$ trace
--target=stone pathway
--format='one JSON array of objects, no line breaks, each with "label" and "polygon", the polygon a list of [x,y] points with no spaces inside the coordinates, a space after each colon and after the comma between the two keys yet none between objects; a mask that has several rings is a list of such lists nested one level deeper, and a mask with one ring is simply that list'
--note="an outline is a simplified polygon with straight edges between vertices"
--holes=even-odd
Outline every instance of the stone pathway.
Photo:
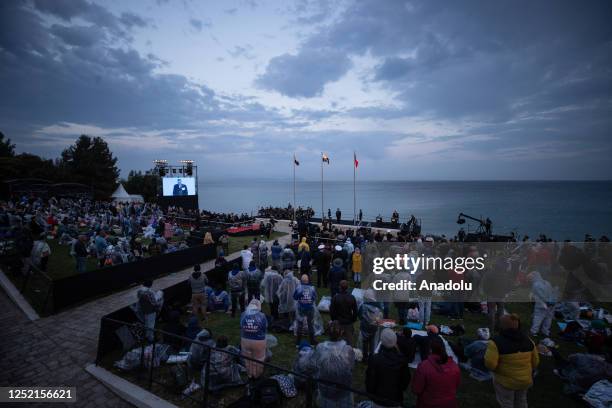
[{"label": "stone pathway", "polygon": [[[0,386],[57,386],[61,385],[77,387],[77,404],[37,404],[44,407],[57,406],[80,407],[127,407],[131,405],[123,401],[85,371],[84,367],[95,360],[101,317],[135,302],[137,287],[132,288],[90,302],[52,316],[31,322],[8,297],[4,291],[0,289]],[[193,269],[190,268],[155,280],[153,288],[157,290],[165,288],[187,279]],[[201,265],[203,270],[211,269],[214,265],[214,259]],[[290,241],[290,234],[278,239],[282,246]],[[290,231],[286,225],[277,225],[276,231],[286,232]],[[237,258],[240,253],[234,253],[227,257],[228,261]]]}]

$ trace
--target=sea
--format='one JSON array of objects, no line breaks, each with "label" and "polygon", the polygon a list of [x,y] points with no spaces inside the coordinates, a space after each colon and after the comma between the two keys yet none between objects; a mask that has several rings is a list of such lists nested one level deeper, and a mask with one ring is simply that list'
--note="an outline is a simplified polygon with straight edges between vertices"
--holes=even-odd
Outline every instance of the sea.
[{"label": "sea", "polygon": [[[603,235],[612,236],[612,181],[356,181],[356,211],[362,208],[364,220],[374,220],[379,213],[387,222],[393,211],[397,210],[403,223],[412,214],[421,221],[422,231],[431,234],[454,236],[461,226],[456,223],[460,212],[477,218],[491,218],[493,233],[506,235],[513,232],[520,237],[527,235],[535,239],[540,233],[557,240],[582,241],[587,233],[597,238]],[[259,208],[269,206],[279,206],[284,207],[293,202],[293,181],[259,180],[240,180],[212,181],[199,179],[198,192],[200,208],[217,212],[230,212],[256,214]],[[323,186],[323,208],[326,215],[329,207],[334,217],[337,207],[341,210],[343,219],[353,220],[353,181],[326,181]],[[312,207],[320,218],[322,204],[322,190],[320,181],[296,181],[296,206]],[[462,227],[468,232],[476,229],[478,223],[469,221]]]}]

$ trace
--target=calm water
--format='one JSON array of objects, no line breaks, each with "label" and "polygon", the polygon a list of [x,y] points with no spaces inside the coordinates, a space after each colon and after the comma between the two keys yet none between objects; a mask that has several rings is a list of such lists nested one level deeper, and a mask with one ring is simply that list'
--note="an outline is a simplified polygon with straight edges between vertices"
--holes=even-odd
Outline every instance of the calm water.
[{"label": "calm water", "polygon": [[[589,181],[585,182],[565,181],[412,181],[385,181],[367,182],[357,182],[357,212],[361,207],[365,219],[373,219],[380,213],[387,221],[393,210],[397,209],[403,221],[412,214],[421,219],[424,232],[440,234],[455,234],[459,228],[456,222],[459,211],[477,217],[491,217],[494,233],[508,233],[513,231],[521,236],[525,234],[533,237],[543,233],[560,240],[565,239],[583,240],[585,232],[597,237],[603,234],[612,236],[612,181]],[[260,206],[286,206],[293,198],[293,185],[291,181],[234,181],[224,182],[199,182],[199,208],[223,212],[256,212]],[[330,207],[333,214],[338,206],[343,214],[342,219],[353,219],[353,182],[330,181],[325,183],[324,197],[325,213]],[[312,206],[320,217],[321,209],[321,182],[303,182],[297,182],[296,193],[297,206]],[[472,223],[469,228],[473,229],[477,226]]]}]

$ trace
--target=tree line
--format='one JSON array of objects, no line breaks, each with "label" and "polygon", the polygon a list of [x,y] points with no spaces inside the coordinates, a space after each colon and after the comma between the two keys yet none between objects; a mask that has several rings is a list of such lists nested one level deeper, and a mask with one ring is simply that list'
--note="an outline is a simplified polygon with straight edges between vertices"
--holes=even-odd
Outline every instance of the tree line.
[{"label": "tree line", "polygon": [[30,178],[40,178],[55,183],[71,182],[84,184],[92,188],[96,199],[108,199],[112,194],[120,181],[130,194],[141,194],[146,201],[155,201],[157,196],[158,176],[150,172],[130,171],[127,179],[119,180],[120,171],[117,165],[117,159],[110,150],[104,138],[81,135],[74,143],[63,150],[59,158],[54,159],[46,159],[36,155],[28,153],[16,154],[15,147],[10,138],[5,139],[5,135],[0,131],[0,173],[3,180]]}]

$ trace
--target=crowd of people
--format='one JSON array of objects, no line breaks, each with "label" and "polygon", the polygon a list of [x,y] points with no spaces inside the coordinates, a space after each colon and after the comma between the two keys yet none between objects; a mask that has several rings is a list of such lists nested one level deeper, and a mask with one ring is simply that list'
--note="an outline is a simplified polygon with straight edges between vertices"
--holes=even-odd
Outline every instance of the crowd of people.
[{"label": "crowd of people", "polygon": [[[233,263],[226,282],[209,283],[197,267],[190,279],[192,291],[192,316],[206,326],[209,313],[225,313],[240,326],[241,342],[235,346],[246,359],[227,363],[243,365],[251,382],[264,376],[264,366],[256,361],[266,361],[267,333],[293,332],[297,352],[292,368],[296,373],[319,380],[317,388],[318,405],[322,407],[354,406],[353,374],[360,361],[367,366],[364,387],[374,406],[401,406],[407,390],[415,394],[418,407],[456,407],[462,367],[474,375],[493,380],[495,396],[501,407],[527,407],[527,392],[533,385],[541,354],[553,353],[561,380],[584,393],[597,381],[612,380],[611,338],[607,323],[595,322],[589,328],[583,327],[580,335],[572,330],[562,331],[562,337],[580,336],[588,350],[564,357],[558,352],[550,338],[553,318],[576,322],[580,316],[581,304],[557,301],[553,288],[546,278],[554,268],[566,267],[565,245],[551,246],[529,241],[524,241],[527,260],[511,283],[531,290],[534,302],[530,328],[526,327],[519,316],[506,310],[509,305],[498,302],[433,302],[429,299],[416,299],[412,302],[387,302],[378,300],[373,289],[359,291],[363,265],[361,256],[371,242],[388,242],[420,245],[424,252],[434,243],[434,237],[411,237],[399,231],[383,233],[364,228],[322,228],[308,224],[297,226],[291,243],[282,246],[277,239],[270,245],[265,240],[256,238],[240,252],[241,258]],[[461,336],[465,331],[461,324],[466,310],[484,313],[482,326],[476,333],[453,340],[447,326],[431,324],[432,310],[446,314],[457,322],[450,331]],[[321,316],[322,288],[329,288],[329,322],[325,325]],[[608,241],[603,237],[591,247],[584,247],[585,252],[594,251],[600,256],[610,256],[602,247]],[[391,316],[391,307],[397,310],[399,333],[384,325]],[[240,376],[228,375],[227,382],[239,381]],[[226,339],[220,337],[215,344],[226,347]],[[438,244],[456,240],[437,237]],[[328,335],[328,340],[320,341],[323,331]],[[221,256],[216,265],[228,262]],[[412,376],[408,366],[417,366]],[[301,378],[295,378],[296,387],[301,385]],[[227,373],[235,372],[233,368],[224,367]]]},{"label": "crowd of people", "polygon": [[[96,260],[96,267],[103,267],[135,261],[144,257],[155,256],[188,248],[190,243],[187,239],[208,222],[231,222],[254,221],[246,214],[224,214],[171,207],[165,210],[153,203],[128,203],[105,201],[94,201],[83,198],[44,198],[32,196],[24,196],[0,202],[0,238],[3,243],[14,242],[14,248],[19,254],[24,274],[36,269],[47,271],[53,248],[68,252],[74,261],[74,268],[77,273],[87,272],[88,257]],[[228,250],[228,236],[224,233],[216,244]],[[211,233],[206,231],[201,239],[202,244],[214,243]]]}]

